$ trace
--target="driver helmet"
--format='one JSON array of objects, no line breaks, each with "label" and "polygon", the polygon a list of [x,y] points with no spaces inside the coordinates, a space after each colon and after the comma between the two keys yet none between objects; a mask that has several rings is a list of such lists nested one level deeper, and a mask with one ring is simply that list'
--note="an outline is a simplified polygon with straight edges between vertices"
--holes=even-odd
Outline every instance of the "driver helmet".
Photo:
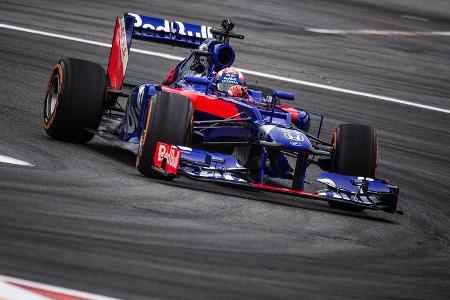
[{"label": "driver helmet", "polygon": [[233,68],[225,68],[217,73],[215,80],[215,86],[217,91],[226,94],[231,97],[247,97],[248,94],[246,88],[246,83],[245,78],[242,73],[237,70]]}]

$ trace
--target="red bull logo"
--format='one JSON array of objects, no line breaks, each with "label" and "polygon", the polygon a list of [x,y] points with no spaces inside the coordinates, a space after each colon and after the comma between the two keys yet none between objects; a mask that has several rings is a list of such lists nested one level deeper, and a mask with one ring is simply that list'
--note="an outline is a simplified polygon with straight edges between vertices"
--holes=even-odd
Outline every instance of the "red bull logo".
[{"label": "red bull logo", "polygon": [[[154,166],[165,169],[168,173],[177,174],[178,169],[180,160],[181,152],[176,146],[172,146],[161,142],[157,142],[155,154],[153,162]],[[163,165],[165,161],[165,165]]]}]

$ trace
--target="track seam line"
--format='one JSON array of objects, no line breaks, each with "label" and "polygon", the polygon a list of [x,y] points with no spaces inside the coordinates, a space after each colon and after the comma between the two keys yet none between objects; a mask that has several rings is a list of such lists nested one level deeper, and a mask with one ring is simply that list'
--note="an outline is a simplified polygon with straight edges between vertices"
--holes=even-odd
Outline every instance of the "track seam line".
[{"label": "track seam line", "polygon": [[[400,99],[365,92],[361,92],[353,90],[332,86],[301,80],[251,70],[242,68],[236,68],[245,73],[260,77],[282,81],[296,84],[306,86],[343,93],[365,97],[408,106],[450,114],[450,109],[427,105]],[[33,29],[1,23],[0,24],[0,28],[1,28],[35,34],[62,39],[67,40],[110,48],[111,44],[75,37]],[[179,61],[185,58],[176,56],[159,52],[145,50],[141,49],[131,48],[130,51],[133,52],[156,57]]]}]

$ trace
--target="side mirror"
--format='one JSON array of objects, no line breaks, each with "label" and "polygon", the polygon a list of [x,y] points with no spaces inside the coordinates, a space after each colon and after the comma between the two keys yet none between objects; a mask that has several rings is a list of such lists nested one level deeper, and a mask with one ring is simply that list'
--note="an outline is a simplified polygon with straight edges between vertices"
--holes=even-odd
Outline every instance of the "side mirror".
[{"label": "side mirror", "polygon": [[295,95],[292,93],[280,91],[274,91],[273,93],[273,97],[275,98],[282,99],[290,101],[294,101],[295,99]]},{"label": "side mirror", "polygon": [[189,84],[194,84],[208,86],[210,85],[210,81],[206,78],[190,76],[188,76],[184,78],[186,82],[191,83]]}]

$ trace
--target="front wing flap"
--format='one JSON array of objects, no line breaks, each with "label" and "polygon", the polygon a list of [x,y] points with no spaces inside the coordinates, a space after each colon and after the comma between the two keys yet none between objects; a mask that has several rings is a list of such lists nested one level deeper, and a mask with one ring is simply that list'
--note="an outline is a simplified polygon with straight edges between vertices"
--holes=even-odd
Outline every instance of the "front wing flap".
[{"label": "front wing flap", "polygon": [[316,180],[327,186],[327,188],[316,192],[320,196],[328,199],[331,201],[336,201],[343,203],[375,209],[380,209],[389,212],[398,212],[397,208],[399,189],[398,187],[390,184],[387,181],[380,179],[345,175],[334,173],[327,172],[320,174]]},{"label": "front wing flap", "polygon": [[182,173],[194,179],[203,180],[219,181],[224,182],[243,184],[249,184],[249,181],[247,180],[248,170],[239,164],[234,156],[218,153],[212,153],[201,150],[179,146],[181,153],[181,160],[179,170]]}]

